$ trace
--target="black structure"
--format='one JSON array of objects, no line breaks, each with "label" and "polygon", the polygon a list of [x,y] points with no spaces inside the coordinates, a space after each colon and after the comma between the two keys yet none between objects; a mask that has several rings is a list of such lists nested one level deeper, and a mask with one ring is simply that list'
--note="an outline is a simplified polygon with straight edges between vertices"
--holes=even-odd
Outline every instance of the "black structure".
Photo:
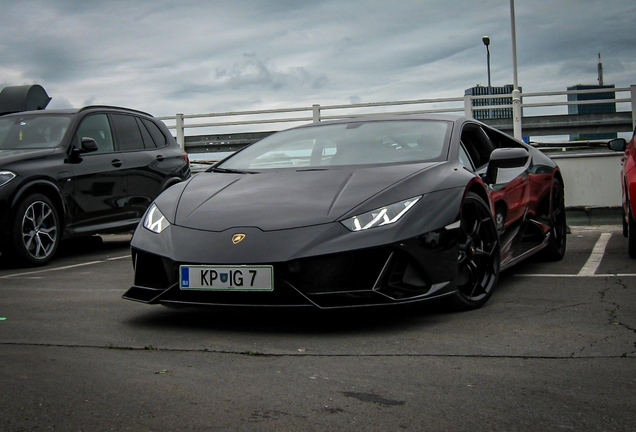
[{"label": "black structure", "polygon": [[[574,115],[597,114],[611,114],[616,113],[616,103],[600,103],[594,104],[568,105],[568,115]],[[579,94],[568,94],[568,101],[581,101],[604,100],[615,99],[615,92],[610,91],[606,92]],[[602,133],[598,134],[592,133],[583,133],[579,134],[570,134],[570,140],[606,140],[617,138],[617,133]],[[603,89],[614,89],[616,85],[585,85],[580,84],[566,88],[569,91]]]},{"label": "black structure", "polygon": [[11,113],[24,111],[41,110],[45,109],[51,99],[43,87],[36,84],[34,85],[12,86],[3,88],[0,92],[0,115]]}]

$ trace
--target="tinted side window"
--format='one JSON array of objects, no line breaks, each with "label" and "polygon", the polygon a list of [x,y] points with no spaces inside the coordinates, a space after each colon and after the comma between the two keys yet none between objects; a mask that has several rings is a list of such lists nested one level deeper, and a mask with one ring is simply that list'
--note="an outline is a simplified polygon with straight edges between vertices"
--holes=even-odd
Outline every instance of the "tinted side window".
[{"label": "tinted side window", "polygon": [[463,130],[461,136],[461,140],[465,147],[473,163],[477,169],[485,166],[489,161],[491,153],[495,148],[488,136],[479,126],[473,125],[467,125]]},{"label": "tinted side window", "polygon": [[508,135],[504,133],[489,129],[485,129],[484,131],[488,136],[493,144],[494,144],[495,148],[513,148],[517,147],[518,148],[523,146],[513,139]]},{"label": "tinted side window", "polygon": [[143,123],[152,137],[156,147],[162,147],[168,144],[165,136],[157,125],[151,121],[146,119],[141,119]]},{"label": "tinted side window", "polygon": [[96,153],[106,153],[114,151],[113,139],[110,125],[107,114],[94,114],[83,119],[76,133],[75,140],[77,146],[79,146],[83,137],[93,138],[98,145],[98,149]]},{"label": "tinted side window", "polygon": [[124,151],[137,150],[141,150],[145,148],[141,132],[139,128],[135,116],[117,114],[113,114],[112,117],[117,136],[119,147],[120,150]]},{"label": "tinted side window", "polygon": [[152,149],[156,148],[156,145],[149,132],[142,122],[141,123],[141,119],[137,118],[136,120],[139,128],[141,132],[145,148],[148,149]]}]

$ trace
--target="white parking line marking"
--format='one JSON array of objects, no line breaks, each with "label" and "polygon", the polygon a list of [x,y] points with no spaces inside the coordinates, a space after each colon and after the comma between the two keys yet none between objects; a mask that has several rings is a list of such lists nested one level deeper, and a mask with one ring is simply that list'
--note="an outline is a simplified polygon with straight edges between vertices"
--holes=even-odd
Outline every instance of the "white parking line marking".
[{"label": "white parking line marking", "polygon": [[597,269],[604,255],[606,247],[612,235],[611,233],[602,233],[599,239],[596,243],[589,258],[578,274],[578,276],[591,276],[595,275]]},{"label": "white parking line marking", "polygon": [[121,259],[130,258],[131,256],[129,253],[128,255],[122,256],[117,257],[107,258],[103,260],[94,261],[72,265],[60,267],[52,268],[47,268],[40,270],[25,272],[17,273],[8,275],[0,276],[0,279],[4,279],[14,277],[28,276],[29,275],[50,272],[80,267],[112,261]]},{"label": "white parking line marking", "polygon": [[607,273],[609,274],[594,274],[590,275],[570,274],[515,274],[514,277],[553,277],[557,278],[558,277],[567,278],[590,277],[595,277],[599,278],[604,277],[636,277],[636,274],[631,274],[627,273],[615,274]]},{"label": "white parking line marking", "polygon": [[596,274],[596,272],[604,255],[608,242],[612,235],[611,233],[602,233],[595,245],[590,256],[585,264],[577,274],[515,274],[514,277],[561,277],[565,278],[580,277],[636,277],[636,274],[623,273],[621,274],[614,274],[610,273],[604,274]]}]

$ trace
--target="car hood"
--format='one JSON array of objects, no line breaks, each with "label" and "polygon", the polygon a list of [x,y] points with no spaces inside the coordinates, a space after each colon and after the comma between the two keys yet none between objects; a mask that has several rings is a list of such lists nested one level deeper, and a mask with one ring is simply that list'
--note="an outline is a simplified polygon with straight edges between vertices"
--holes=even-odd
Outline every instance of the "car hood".
[{"label": "car hood", "polygon": [[410,176],[435,165],[431,163],[421,163],[354,169],[305,170],[273,170],[256,174],[202,173],[193,177],[183,189],[173,223],[189,228],[212,231],[221,231],[235,227],[256,227],[265,231],[296,228],[333,222],[363,202]]},{"label": "car hood", "polygon": [[56,149],[12,149],[4,150],[0,149],[0,168],[7,164],[17,161],[28,159],[42,157],[54,153]]}]

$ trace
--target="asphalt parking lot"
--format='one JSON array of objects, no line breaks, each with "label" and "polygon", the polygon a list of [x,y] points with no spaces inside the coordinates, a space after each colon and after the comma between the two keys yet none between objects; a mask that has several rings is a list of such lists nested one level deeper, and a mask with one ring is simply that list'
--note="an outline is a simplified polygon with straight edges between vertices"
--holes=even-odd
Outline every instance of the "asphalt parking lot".
[{"label": "asphalt parking lot", "polygon": [[540,430],[631,431],[636,428],[636,263],[627,256],[627,243],[618,225],[572,227],[565,259],[560,263],[526,262],[503,273],[497,290],[484,309],[456,314],[433,305],[320,313],[294,310],[214,309],[172,309],[135,303],[120,299],[133,280],[128,247],[129,236],[113,236],[66,244],[59,258],[43,269],[11,269],[0,257],[0,431],[62,430],[95,431],[227,430],[232,431],[332,430],[529,431]]}]

